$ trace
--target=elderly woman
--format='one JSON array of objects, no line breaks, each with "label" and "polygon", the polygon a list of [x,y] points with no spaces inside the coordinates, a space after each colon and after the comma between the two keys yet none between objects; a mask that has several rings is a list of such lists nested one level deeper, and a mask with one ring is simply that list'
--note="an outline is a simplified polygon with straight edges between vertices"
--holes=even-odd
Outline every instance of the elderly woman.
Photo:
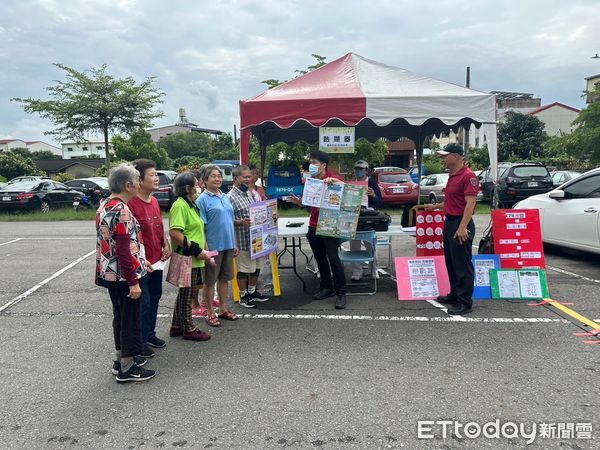
[{"label": "elderly woman", "polygon": [[194,203],[197,188],[196,179],[191,172],[182,172],[175,178],[173,188],[175,194],[178,198],[171,207],[169,215],[169,234],[171,238],[173,251],[183,255],[192,256],[192,263],[191,286],[187,288],[180,288],[176,300],[170,333],[171,337],[183,336],[183,340],[204,341],[210,339],[210,335],[197,329],[193,322],[192,315],[192,302],[198,295],[198,290],[202,283],[201,269],[205,266],[205,261],[213,261],[204,251],[205,247],[204,223]]},{"label": "elderly woman", "polygon": [[[233,280],[234,272],[233,260],[237,255],[237,250],[235,246],[234,225],[234,210],[229,198],[220,190],[223,180],[220,168],[215,165],[207,165],[203,171],[203,179],[207,188],[196,201],[201,216],[206,226],[206,237],[208,250],[219,252],[215,258],[216,266],[206,266],[204,280],[203,301],[208,313],[206,320],[209,325],[215,327],[220,325],[219,318],[232,321],[237,320],[237,315],[230,310],[228,297],[229,293],[229,281]],[[220,313],[217,318],[212,304],[215,282],[217,286],[217,292],[220,303],[219,309]]]},{"label": "elderly woman", "polygon": [[129,164],[123,164],[111,170],[108,179],[111,195],[99,205],[96,215],[97,245],[95,281],[97,285],[107,288],[113,307],[113,329],[116,357],[113,367],[117,382],[144,381],[154,377],[155,371],[142,368],[145,359],[134,359],[142,352],[141,315],[141,281],[151,267],[146,263],[144,247],[140,231],[140,226],[128,207],[127,202],[137,195],[140,179],[139,172]]}]

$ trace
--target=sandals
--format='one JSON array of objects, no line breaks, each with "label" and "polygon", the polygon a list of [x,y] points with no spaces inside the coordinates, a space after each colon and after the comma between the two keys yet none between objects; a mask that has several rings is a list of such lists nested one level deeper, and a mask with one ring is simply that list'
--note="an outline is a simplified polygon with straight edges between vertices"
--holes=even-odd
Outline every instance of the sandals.
[{"label": "sandals", "polygon": [[207,315],[206,317],[206,321],[209,326],[214,327],[219,327],[221,324],[216,314],[212,314],[214,315]]},{"label": "sandals", "polygon": [[238,320],[238,316],[236,314],[229,310],[228,310],[219,314],[218,317],[229,321],[233,321]]}]

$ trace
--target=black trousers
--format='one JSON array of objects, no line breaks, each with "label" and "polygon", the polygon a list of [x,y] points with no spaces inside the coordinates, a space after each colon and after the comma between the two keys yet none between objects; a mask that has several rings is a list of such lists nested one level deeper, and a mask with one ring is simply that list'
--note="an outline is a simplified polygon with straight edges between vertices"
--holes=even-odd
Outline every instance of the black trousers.
[{"label": "black trousers", "polygon": [[339,247],[339,240],[336,238],[315,235],[315,227],[309,227],[307,238],[320,272],[321,285],[321,289],[335,289],[336,293],[341,294],[345,294],[346,286],[346,282],[343,265],[340,260],[338,255]]},{"label": "black trousers", "polygon": [[128,297],[129,289],[128,283],[122,282],[108,288],[108,289],[113,308],[113,332],[115,345],[115,349],[120,352],[123,358],[131,357],[138,355],[142,352],[142,337],[141,324],[142,298],[135,300]]},{"label": "black trousers", "polygon": [[451,291],[448,297],[458,301],[469,307],[472,307],[472,298],[474,287],[474,269],[472,263],[472,245],[475,232],[475,228],[473,220],[468,223],[467,228],[470,237],[462,244],[453,238],[461,222],[462,218],[451,218],[446,217],[443,239],[445,261],[450,281]]}]

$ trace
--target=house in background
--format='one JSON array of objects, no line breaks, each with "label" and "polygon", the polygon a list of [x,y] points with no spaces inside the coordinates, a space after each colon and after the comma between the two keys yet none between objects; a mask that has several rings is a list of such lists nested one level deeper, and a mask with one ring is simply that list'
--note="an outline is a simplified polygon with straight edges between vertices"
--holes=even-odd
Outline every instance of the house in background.
[{"label": "house in background", "polygon": [[17,148],[27,148],[27,145],[25,141],[18,139],[3,139],[5,140],[0,140],[0,153],[3,153],[11,150]]},{"label": "house in background", "polygon": [[588,104],[593,103],[596,99],[594,94],[592,94],[592,91],[594,91],[595,87],[599,82],[600,84],[600,74],[598,74],[585,78],[586,84],[586,93],[587,91],[586,99],[586,103]]},{"label": "house in background", "polygon": [[558,102],[553,103],[529,112],[528,115],[534,116],[540,119],[545,125],[544,130],[550,138],[558,135],[571,133],[574,129],[572,123],[576,118],[580,112],[580,110],[576,108],[568,106]]},{"label": "house in background", "polygon": [[[94,155],[99,158],[105,158],[106,154],[104,141],[85,141],[81,142],[72,142],[62,143],[62,159],[71,159],[85,157],[89,157],[90,155]],[[112,152],[112,144],[109,143],[109,148]]]},{"label": "house in background", "polygon": [[384,160],[383,166],[399,167],[408,169],[413,165],[415,146],[415,142],[407,138],[401,138],[396,141],[391,141],[385,140],[388,150]]},{"label": "house in background", "polygon": [[180,108],[179,111],[180,120],[178,124],[149,129],[145,130],[150,134],[153,141],[157,143],[162,138],[177,133],[181,133],[200,132],[215,136],[222,135],[222,131],[198,127],[195,123],[190,122],[186,116],[186,112],[184,108]]},{"label": "house in background", "polygon": [[60,173],[68,173],[72,175],[76,178],[82,178],[95,176],[96,170],[105,164],[105,159],[42,159],[35,161],[36,166],[39,170],[43,170],[49,177],[53,177]]},{"label": "house in background", "polygon": [[60,148],[44,142],[42,141],[26,141],[19,139],[5,139],[0,141],[0,153],[6,152],[16,148],[25,148],[31,152],[42,151],[49,151],[56,155],[62,155],[62,152]]}]

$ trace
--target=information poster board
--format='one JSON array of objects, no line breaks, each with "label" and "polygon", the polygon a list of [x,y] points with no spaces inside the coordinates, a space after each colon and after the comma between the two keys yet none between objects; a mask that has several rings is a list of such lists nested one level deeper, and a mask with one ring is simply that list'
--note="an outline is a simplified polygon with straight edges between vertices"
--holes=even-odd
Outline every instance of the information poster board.
[{"label": "information poster board", "polygon": [[490,276],[491,269],[500,269],[500,256],[493,254],[483,254],[481,255],[473,255],[472,260],[475,278],[473,299],[492,299],[492,294]]},{"label": "information poster board", "polygon": [[492,293],[492,298],[497,299],[541,299],[548,298],[549,294],[545,270],[533,269],[492,269],[490,272],[490,278]]},{"label": "information poster board", "polygon": [[445,220],[445,216],[443,211],[418,211],[416,217],[416,256],[435,256],[444,254],[443,239],[443,232]]},{"label": "information poster board", "polygon": [[443,256],[432,256],[430,257],[396,257],[395,262],[398,297],[400,301],[413,300],[428,300],[435,299],[439,296],[447,295],[450,291],[450,284]]},{"label": "information poster board", "polygon": [[368,207],[368,194],[367,196],[368,182],[366,181],[348,181],[347,184],[349,184],[364,187],[364,193],[361,206]]},{"label": "information poster board", "polygon": [[533,268],[542,269],[546,267],[543,246],[539,213],[539,209],[514,209],[512,210],[492,210],[492,217],[495,254],[500,255],[501,267],[518,269],[525,268]]},{"label": "information poster board", "polygon": [[250,255],[253,260],[269,254],[278,250],[278,236],[277,213],[277,199],[271,199],[264,201],[252,203],[249,207],[249,213],[251,221],[250,234]]},{"label": "information poster board", "polygon": [[321,127],[319,130],[319,150],[329,153],[354,153],[355,147],[355,127]]}]

